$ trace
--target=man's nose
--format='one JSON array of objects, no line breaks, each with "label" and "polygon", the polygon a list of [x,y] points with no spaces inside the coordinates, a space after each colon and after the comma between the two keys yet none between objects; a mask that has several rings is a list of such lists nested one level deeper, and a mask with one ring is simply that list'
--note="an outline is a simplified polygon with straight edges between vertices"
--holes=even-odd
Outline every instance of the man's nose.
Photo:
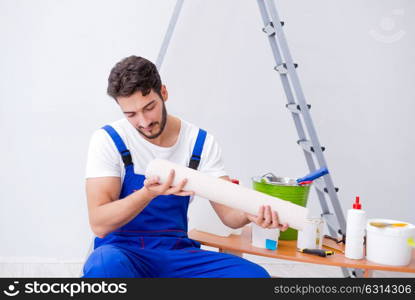
[{"label": "man's nose", "polygon": [[137,123],[136,123],[138,128],[145,128],[149,127],[149,126],[152,122],[152,121],[143,117],[137,119]]}]

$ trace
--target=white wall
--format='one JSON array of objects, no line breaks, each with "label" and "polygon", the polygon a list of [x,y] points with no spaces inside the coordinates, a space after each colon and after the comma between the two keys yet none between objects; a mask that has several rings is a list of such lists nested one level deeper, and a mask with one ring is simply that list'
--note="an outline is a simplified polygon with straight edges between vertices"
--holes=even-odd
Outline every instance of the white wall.
[{"label": "white wall", "polygon": [[[0,106],[0,129],[3,141],[1,149],[0,256],[6,260],[11,257],[74,260],[83,259],[91,237],[88,225],[83,175],[89,138],[93,130],[122,116],[114,102],[105,94],[107,77],[111,67],[121,58],[133,54],[155,60],[175,1],[72,1],[66,0],[56,1],[0,0]],[[321,143],[327,148],[325,154],[344,209],[350,207],[355,195],[360,195],[369,217],[386,217],[415,222],[415,212],[412,169],[415,165],[415,158],[412,154],[415,140],[412,132],[415,89],[414,46],[414,20],[415,4],[411,1],[378,1],[282,0],[277,3],[294,59],[300,64],[298,71]],[[297,135],[290,115],[285,108],[286,101],[278,76],[273,70],[273,61],[267,39],[261,31],[262,24],[255,0],[186,1],[161,72],[170,94],[169,111],[208,130],[215,135],[221,144],[229,174],[250,186],[250,177],[271,171],[282,176],[300,177],[308,172],[301,149],[296,145]],[[206,200],[193,203],[191,210],[191,227],[206,224],[219,228],[213,214],[205,214]],[[313,191],[309,200],[310,209],[318,213],[317,197]]]}]

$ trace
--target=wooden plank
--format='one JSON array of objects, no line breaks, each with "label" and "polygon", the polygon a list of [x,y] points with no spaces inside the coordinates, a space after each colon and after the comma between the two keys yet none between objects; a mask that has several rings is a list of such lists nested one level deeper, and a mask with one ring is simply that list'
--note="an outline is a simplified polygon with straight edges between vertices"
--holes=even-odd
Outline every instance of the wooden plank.
[{"label": "wooden plank", "polygon": [[[277,250],[270,250],[255,247],[251,245],[251,231],[250,226],[246,226],[243,230],[241,235],[236,235],[232,234],[227,237],[223,237],[194,229],[189,232],[188,236],[204,245],[221,249],[227,251],[250,254],[268,257],[308,263],[342,267],[354,269],[375,270],[415,273],[415,251],[412,252],[412,259],[410,264],[406,266],[392,266],[382,265],[367,261],[366,259],[356,260],[346,258],[342,252],[343,248],[335,250],[335,255],[324,257],[301,253],[296,250],[296,241],[279,241]],[[325,240],[324,244],[330,245],[334,248],[339,247],[334,241]],[[330,248],[329,250],[334,250]]]}]

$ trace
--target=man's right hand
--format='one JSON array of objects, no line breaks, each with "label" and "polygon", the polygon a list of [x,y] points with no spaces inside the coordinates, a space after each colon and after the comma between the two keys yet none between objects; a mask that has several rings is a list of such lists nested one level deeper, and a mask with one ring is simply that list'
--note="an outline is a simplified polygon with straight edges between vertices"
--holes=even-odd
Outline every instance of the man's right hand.
[{"label": "man's right hand", "polygon": [[159,182],[159,176],[152,176],[144,180],[144,184],[143,188],[150,198],[152,199],[160,195],[172,195],[170,194],[181,196],[190,196],[194,195],[194,191],[185,191],[184,188],[187,182],[187,179],[183,179],[177,186],[173,187],[171,186],[174,180],[175,173],[174,170],[171,170],[167,179],[165,183],[161,184]]}]

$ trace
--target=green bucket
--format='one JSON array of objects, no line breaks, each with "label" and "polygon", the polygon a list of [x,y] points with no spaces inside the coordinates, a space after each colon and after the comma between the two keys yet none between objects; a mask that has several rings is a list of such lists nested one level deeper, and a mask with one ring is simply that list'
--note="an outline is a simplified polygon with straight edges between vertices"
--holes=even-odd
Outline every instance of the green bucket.
[{"label": "green bucket", "polygon": [[[278,181],[270,183],[264,180],[264,177],[256,177],[252,178],[253,185],[253,189],[271,196],[273,196],[283,200],[289,201],[293,203],[301,206],[306,207],[310,188],[310,184],[304,185],[296,185],[295,179],[293,179],[282,177],[275,177]],[[298,231],[292,228],[289,228],[285,231],[280,233],[279,240],[297,240]]]}]

